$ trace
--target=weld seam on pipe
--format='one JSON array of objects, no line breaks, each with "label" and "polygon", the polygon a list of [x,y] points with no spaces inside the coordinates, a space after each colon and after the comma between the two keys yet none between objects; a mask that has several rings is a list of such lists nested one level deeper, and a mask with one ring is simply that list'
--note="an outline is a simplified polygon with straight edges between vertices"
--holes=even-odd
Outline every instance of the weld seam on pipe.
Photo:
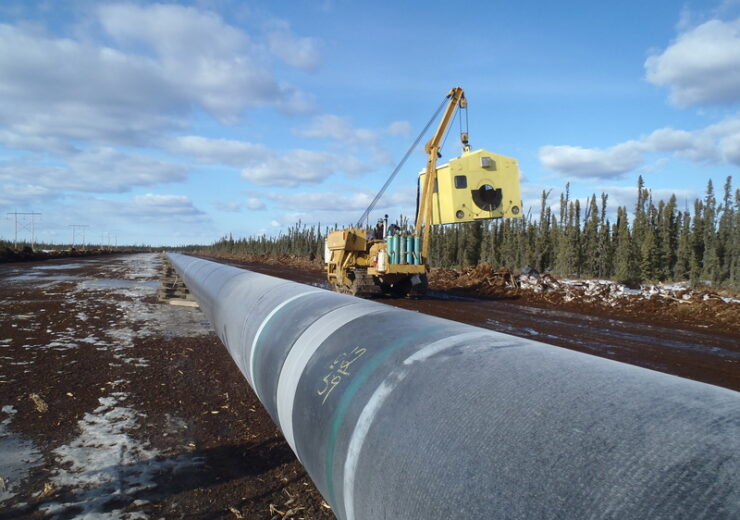
[{"label": "weld seam on pipe", "polygon": [[293,428],[293,407],[299,380],[307,363],[328,337],[341,327],[360,317],[385,311],[367,302],[361,301],[334,310],[320,318],[304,331],[302,335],[296,340],[285,361],[279,375],[277,397],[279,422],[288,443],[296,454],[300,457],[296,446]]},{"label": "weld seam on pipe", "polygon": [[253,381],[253,388],[261,402],[262,400],[260,385],[255,375],[254,367],[256,356],[259,346],[259,340],[263,332],[269,332],[268,326],[273,318],[277,319],[277,315],[291,304],[304,297],[319,292],[314,290],[301,293],[286,300],[273,309],[264,319],[260,325],[255,335],[250,353],[250,357],[248,366],[249,370],[250,380]]},{"label": "weld seam on pipe", "polygon": [[405,359],[400,367],[390,373],[374,391],[362,410],[351,435],[344,466],[344,512],[347,520],[354,520],[354,478],[359,455],[362,449],[363,443],[376,415],[388,398],[408,373],[408,367],[415,362],[421,361],[433,355],[458,345],[467,340],[482,338],[490,335],[488,331],[475,331],[461,333],[453,336],[440,339],[423,348]]},{"label": "weld seam on pipe", "polygon": [[335,502],[333,470],[337,437],[340,428],[344,422],[346,412],[352,401],[362,385],[366,382],[370,375],[391,355],[398,350],[408,345],[412,340],[429,335],[442,329],[442,326],[424,330],[413,330],[382,349],[365,364],[351,381],[340,399],[332,420],[327,442],[326,454],[326,478],[328,485],[328,489],[332,502]]}]

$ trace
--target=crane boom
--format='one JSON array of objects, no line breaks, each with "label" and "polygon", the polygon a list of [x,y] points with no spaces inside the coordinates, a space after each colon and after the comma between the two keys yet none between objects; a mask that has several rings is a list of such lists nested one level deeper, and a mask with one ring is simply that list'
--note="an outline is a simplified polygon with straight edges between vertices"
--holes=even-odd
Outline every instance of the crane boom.
[{"label": "crane boom", "polygon": [[[468,143],[467,127],[461,134],[463,154],[438,167],[437,162],[444,140],[458,110],[468,108],[463,88],[454,87],[448,93],[424,128],[362,216],[356,227],[336,230],[327,234],[324,254],[327,278],[336,291],[353,295],[368,296],[379,293],[400,296],[425,294],[428,286],[430,231],[432,225],[457,224],[479,220],[509,217],[521,217],[521,206],[518,168],[516,159],[488,152],[482,149],[472,152]],[[402,229],[381,220],[374,230],[364,227],[367,218],[377,202],[409,156],[441,114],[434,136],[424,145],[427,156],[426,169],[420,173],[418,181],[419,193],[414,234],[409,233],[404,223]]]},{"label": "crane boom", "polygon": [[[463,88],[453,87],[447,95],[449,101],[435,133],[425,146],[425,151],[427,155],[426,176],[420,199],[415,228],[417,234],[422,234],[422,258],[427,259],[429,246],[429,234],[432,217],[432,194],[435,186],[437,166],[436,165],[442,140],[458,107],[464,109],[468,107]],[[468,136],[466,132],[461,134],[461,140],[464,146],[468,149]]]}]

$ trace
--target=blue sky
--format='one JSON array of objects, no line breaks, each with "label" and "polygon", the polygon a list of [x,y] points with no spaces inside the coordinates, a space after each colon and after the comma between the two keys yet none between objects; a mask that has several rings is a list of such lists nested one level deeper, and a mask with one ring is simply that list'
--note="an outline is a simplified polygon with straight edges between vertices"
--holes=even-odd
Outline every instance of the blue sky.
[{"label": "blue sky", "polygon": [[[642,175],[657,200],[676,192],[681,202],[702,196],[709,178],[720,191],[726,177],[733,174],[737,187],[740,162],[740,2],[592,2],[356,2],[339,0],[268,2],[207,1],[169,3],[68,1],[4,1],[0,10],[0,237],[13,238],[14,222],[9,212],[40,212],[34,223],[38,240],[71,242],[73,225],[85,225],[86,241],[169,245],[212,242],[224,235],[278,234],[296,221],[339,225],[355,222],[450,88],[462,85],[468,97],[471,145],[520,159],[525,207],[537,211],[541,190],[550,190],[553,204],[568,181],[574,198],[607,192],[612,212],[619,205],[633,206],[637,176]],[[372,216],[414,212],[416,173],[425,165],[422,151],[414,153]],[[455,129],[443,152],[445,161],[459,153]]]}]

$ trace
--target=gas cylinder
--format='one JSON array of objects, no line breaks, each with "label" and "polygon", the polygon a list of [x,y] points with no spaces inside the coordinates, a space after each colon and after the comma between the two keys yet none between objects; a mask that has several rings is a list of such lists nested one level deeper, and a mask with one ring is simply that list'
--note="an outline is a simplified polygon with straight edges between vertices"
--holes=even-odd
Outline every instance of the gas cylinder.
[{"label": "gas cylinder", "polygon": [[388,260],[388,254],[385,249],[381,249],[377,255],[377,264],[376,268],[378,272],[382,273],[386,272],[387,268]]}]

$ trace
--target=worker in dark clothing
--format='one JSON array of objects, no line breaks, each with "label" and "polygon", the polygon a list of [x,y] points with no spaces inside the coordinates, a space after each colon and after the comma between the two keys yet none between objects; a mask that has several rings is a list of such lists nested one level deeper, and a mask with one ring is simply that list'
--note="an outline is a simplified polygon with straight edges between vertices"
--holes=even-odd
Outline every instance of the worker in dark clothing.
[{"label": "worker in dark clothing", "polygon": [[382,218],[380,218],[377,222],[376,227],[375,225],[373,236],[374,234],[374,239],[378,240],[382,240],[384,237],[384,222]]}]

